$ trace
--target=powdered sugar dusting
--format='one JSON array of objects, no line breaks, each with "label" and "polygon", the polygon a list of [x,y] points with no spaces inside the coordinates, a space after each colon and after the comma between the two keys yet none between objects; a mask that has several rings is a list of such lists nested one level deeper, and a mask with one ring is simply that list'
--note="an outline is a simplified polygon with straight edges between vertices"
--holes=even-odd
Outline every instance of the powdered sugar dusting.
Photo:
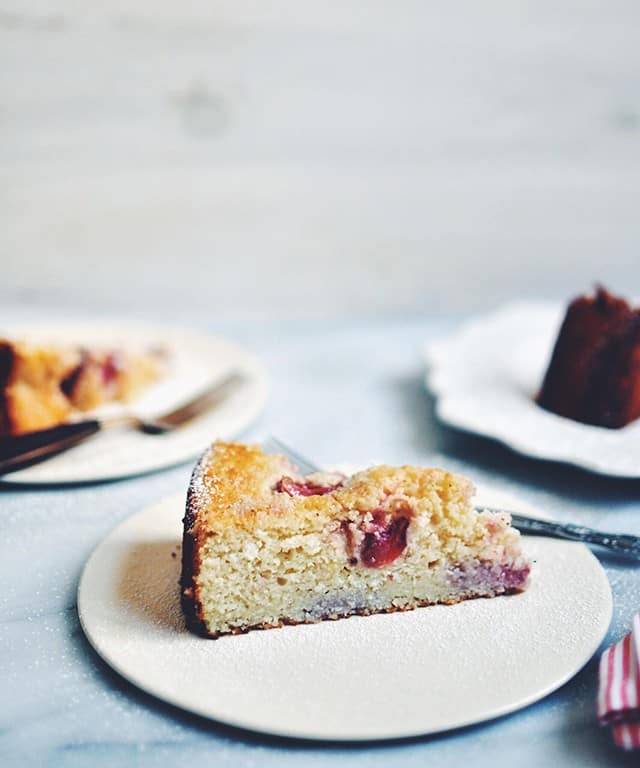
[{"label": "powdered sugar dusting", "polygon": [[215,442],[205,450],[198,460],[192,472],[189,489],[188,504],[193,510],[205,506],[208,495],[204,480],[206,468],[212,458],[215,447]]}]

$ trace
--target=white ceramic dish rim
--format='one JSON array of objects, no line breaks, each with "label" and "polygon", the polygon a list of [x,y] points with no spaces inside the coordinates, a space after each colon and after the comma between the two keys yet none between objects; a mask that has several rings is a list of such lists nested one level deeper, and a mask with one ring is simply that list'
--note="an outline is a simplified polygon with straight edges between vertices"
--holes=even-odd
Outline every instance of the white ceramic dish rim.
[{"label": "white ceramic dish rim", "polygon": [[[0,332],[10,338],[92,344],[124,343],[131,345],[166,344],[170,347],[182,346],[187,349],[186,358],[180,349],[180,368],[129,405],[110,404],[82,416],[88,418],[119,415],[128,411],[145,416],[154,416],[186,401],[200,389],[221,378],[232,369],[242,371],[246,378],[238,392],[234,392],[217,408],[171,434],[148,438],[141,446],[144,436],[136,435],[134,430],[118,433],[110,430],[69,451],[28,468],[2,476],[1,482],[14,485],[51,485],[90,484],[149,474],[193,460],[216,438],[229,439],[240,433],[254,421],[265,407],[270,386],[268,373],[257,355],[237,342],[220,335],[178,325],[93,318],[86,317],[73,320],[54,320],[49,323],[32,318],[22,324],[0,319]],[[212,362],[203,362],[193,376],[201,382],[195,388],[188,380],[190,360],[196,361],[197,352],[212,354]],[[108,455],[103,458],[96,446],[97,459],[90,457],[97,440],[108,446],[110,451],[119,450],[118,461],[122,466],[109,466]],[[130,463],[121,461],[125,451],[130,457]]]}]

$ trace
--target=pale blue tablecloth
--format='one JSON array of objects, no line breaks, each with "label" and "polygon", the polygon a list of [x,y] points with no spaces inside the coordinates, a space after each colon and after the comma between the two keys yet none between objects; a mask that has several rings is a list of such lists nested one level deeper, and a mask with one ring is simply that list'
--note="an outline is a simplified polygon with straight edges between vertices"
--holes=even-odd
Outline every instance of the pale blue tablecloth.
[{"label": "pale blue tablecloth", "polygon": [[[70,488],[17,490],[5,485],[0,491],[0,564],[3,581],[0,641],[0,764],[7,766],[48,765],[59,767],[72,766],[246,766],[404,766],[453,766],[538,768],[545,765],[636,766],[640,759],[614,750],[608,732],[597,726],[594,713],[597,676],[596,657],[574,679],[548,698],[511,716],[448,734],[391,745],[342,746],[295,743],[245,734],[184,713],[142,693],[120,678],[92,652],[80,629],[76,609],[76,588],[83,564],[97,543],[121,520],[159,498],[186,488],[191,466],[185,465],[156,474],[107,484]],[[484,439],[460,434],[435,423],[432,400],[423,389],[420,347],[425,340],[453,329],[456,323],[416,318],[381,322],[305,323],[294,330],[288,325],[214,327],[262,353],[273,378],[273,395],[264,416],[244,437],[273,432],[321,463],[382,461],[437,463],[498,484],[547,509],[552,516],[640,534],[640,481],[609,480],[571,468],[526,459]],[[605,643],[613,642],[629,629],[633,612],[640,609],[640,568],[605,560],[614,596],[614,619]]]}]

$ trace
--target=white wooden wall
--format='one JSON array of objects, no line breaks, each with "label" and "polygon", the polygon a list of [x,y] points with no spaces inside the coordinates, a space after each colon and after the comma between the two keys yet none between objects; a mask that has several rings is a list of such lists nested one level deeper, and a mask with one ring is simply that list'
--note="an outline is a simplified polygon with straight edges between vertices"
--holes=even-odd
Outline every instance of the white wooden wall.
[{"label": "white wooden wall", "polygon": [[626,293],[640,293],[640,3],[633,1],[500,0],[447,2],[338,0],[126,1],[0,0],[0,302],[177,311],[182,307],[223,317],[240,315],[323,316],[404,311],[458,312],[485,308],[515,295],[569,296],[599,279]]}]

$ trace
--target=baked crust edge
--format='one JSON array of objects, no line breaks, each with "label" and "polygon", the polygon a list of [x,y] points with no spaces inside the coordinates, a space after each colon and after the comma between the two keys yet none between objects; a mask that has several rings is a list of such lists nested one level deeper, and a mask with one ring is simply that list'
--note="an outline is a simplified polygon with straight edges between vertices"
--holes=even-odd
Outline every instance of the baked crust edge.
[{"label": "baked crust edge", "polygon": [[438,601],[423,600],[414,602],[403,606],[389,606],[385,608],[372,610],[367,608],[356,609],[347,613],[323,616],[316,619],[311,619],[304,621],[299,621],[284,617],[276,623],[263,623],[242,627],[233,627],[226,631],[209,632],[201,618],[197,624],[191,625],[189,618],[186,625],[202,636],[211,639],[216,639],[223,636],[244,634],[256,630],[264,630],[306,624],[316,624],[326,621],[334,621],[346,619],[356,616],[364,616],[412,611],[418,608],[439,605],[452,605],[473,599],[489,599],[522,593],[525,589],[513,587],[491,595],[484,593],[472,593]]},{"label": "baked crust edge", "polygon": [[203,453],[196,464],[192,473],[187,493],[185,513],[183,518],[182,565],[180,582],[181,604],[187,628],[197,634],[207,637],[211,637],[203,618],[202,605],[198,596],[197,576],[200,570],[199,545],[200,541],[199,520],[199,515],[201,508],[203,474],[210,457],[213,446]]}]

